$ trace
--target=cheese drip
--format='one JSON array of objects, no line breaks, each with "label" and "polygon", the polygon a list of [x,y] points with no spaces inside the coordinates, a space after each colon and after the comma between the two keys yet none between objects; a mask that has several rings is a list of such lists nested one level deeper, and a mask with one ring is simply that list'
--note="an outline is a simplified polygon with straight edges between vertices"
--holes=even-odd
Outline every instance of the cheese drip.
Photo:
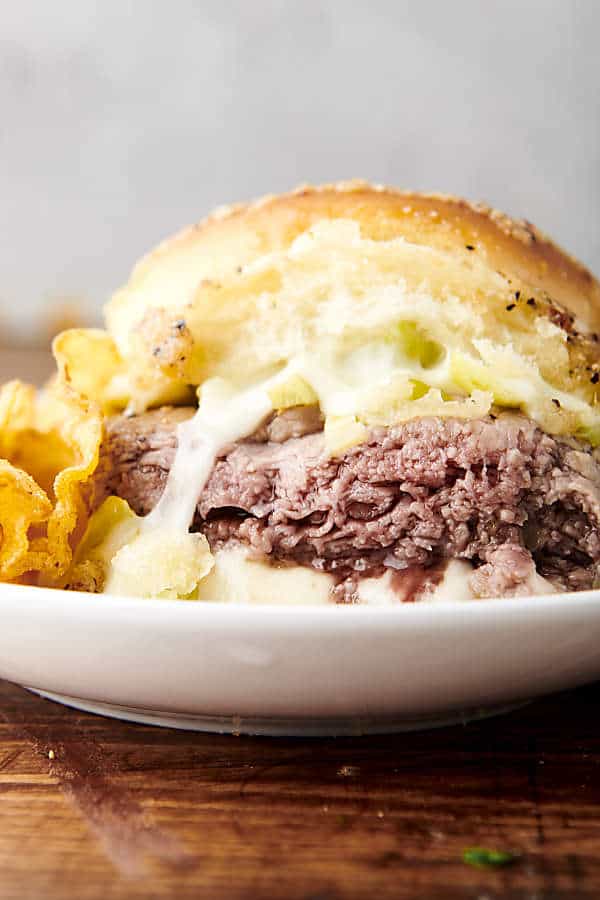
[{"label": "cheese drip", "polygon": [[144,521],[144,532],[160,529],[187,531],[192,524],[198,500],[214,466],[216,458],[225,447],[251,434],[272,410],[272,403],[266,386],[262,386],[235,394],[220,378],[206,384],[202,390],[200,406],[192,419],[178,425],[178,446],[173,466],[170,471],[165,489],[158,504]]},{"label": "cheese drip", "polygon": [[143,519],[134,518],[126,543],[122,543],[108,562],[105,589],[106,593],[173,599],[196,599],[199,582],[213,569],[214,561],[205,535],[190,532],[199,498],[219,455],[224,448],[254,432],[274,407],[267,389],[277,378],[249,390],[236,391],[222,379],[215,378],[205,383],[202,388],[199,408],[194,417],[179,426],[177,452],[160,501],[151,513]]}]

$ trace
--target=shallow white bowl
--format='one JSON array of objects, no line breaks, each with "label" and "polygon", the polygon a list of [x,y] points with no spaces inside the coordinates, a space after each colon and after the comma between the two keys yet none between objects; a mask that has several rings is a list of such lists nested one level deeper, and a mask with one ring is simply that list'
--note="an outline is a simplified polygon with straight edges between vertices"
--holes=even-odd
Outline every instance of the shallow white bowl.
[{"label": "shallow white bowl", "polygon": [[138,721],[202,730],[266,734],[310,735],[371,733],[433,726],[476,717],[554,690],[571,687],[600,677],[600,591],[544,597],[371,608],[364,606],[294,607],[139,600],[4,585],[0,587],[0,676],[78,708]]}]

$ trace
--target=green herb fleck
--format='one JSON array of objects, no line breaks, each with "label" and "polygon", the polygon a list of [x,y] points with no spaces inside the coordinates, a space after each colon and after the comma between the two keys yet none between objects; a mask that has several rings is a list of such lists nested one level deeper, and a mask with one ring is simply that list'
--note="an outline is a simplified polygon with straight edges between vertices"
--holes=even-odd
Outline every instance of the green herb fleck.
[{"label": "green herb fleck", "polygon": [[509,852],[476,847],[472,847],[465,850],[463,854],[463,862],[469,865],[479,868],[493,868],[511,865],[517,860],[517,856]]}]

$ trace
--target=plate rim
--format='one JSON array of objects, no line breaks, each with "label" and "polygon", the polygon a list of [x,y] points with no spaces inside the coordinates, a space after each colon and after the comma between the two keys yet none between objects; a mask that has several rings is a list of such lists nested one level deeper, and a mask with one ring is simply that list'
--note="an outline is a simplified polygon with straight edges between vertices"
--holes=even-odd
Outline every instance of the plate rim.
[{"label": "plate rim", "polygon": [[600,588],[583,591],[489,599],[449,600],[437,603],[422,602],[393,604],[383,606],[363,604],[335,604],[318,606],[309,604],[259,604],[240,601],[192,601],[135,597],[91,593],[3,582],[0,586],[0,605],[14,600],[32,606],[39,602],[46,608],[51,597],[53,610],[57,612],[90,613],[112,613],[116,616],[134,613],[142,618],[166,618],[170,620],[192,621],[232,617],[239,626],[241,619],[278,621],[283,618],[346,622],[358,619],[372,619],[377,622],[390,619],[417,624],[420,620],[479,619],[487,616],[524,615],[565,611],[575,612],[574,606],[582,610],[597,608],[600,613]]}]

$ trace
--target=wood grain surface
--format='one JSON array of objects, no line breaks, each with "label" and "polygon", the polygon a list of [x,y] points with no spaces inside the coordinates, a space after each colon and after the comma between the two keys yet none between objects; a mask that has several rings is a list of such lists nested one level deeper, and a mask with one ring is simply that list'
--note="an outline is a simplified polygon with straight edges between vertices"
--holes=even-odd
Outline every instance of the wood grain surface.
[{"label": "wood grain surface", "polygon": [[[539,701],[506,716],[456,728],[402,735],[332,740],[267,739],[195,734],[127,724],[85,714],[43,700],[15,686],[0,682],[0,898],[64,900],[92,898],[179,898],[325,900],[362,897],[491,900],[596,900],[600,895],[600,728],[597,715],[600,687],[595,686]],[[463,849],[475,845],[519,854],[511,868],[479,871],[462,862]]]}]

